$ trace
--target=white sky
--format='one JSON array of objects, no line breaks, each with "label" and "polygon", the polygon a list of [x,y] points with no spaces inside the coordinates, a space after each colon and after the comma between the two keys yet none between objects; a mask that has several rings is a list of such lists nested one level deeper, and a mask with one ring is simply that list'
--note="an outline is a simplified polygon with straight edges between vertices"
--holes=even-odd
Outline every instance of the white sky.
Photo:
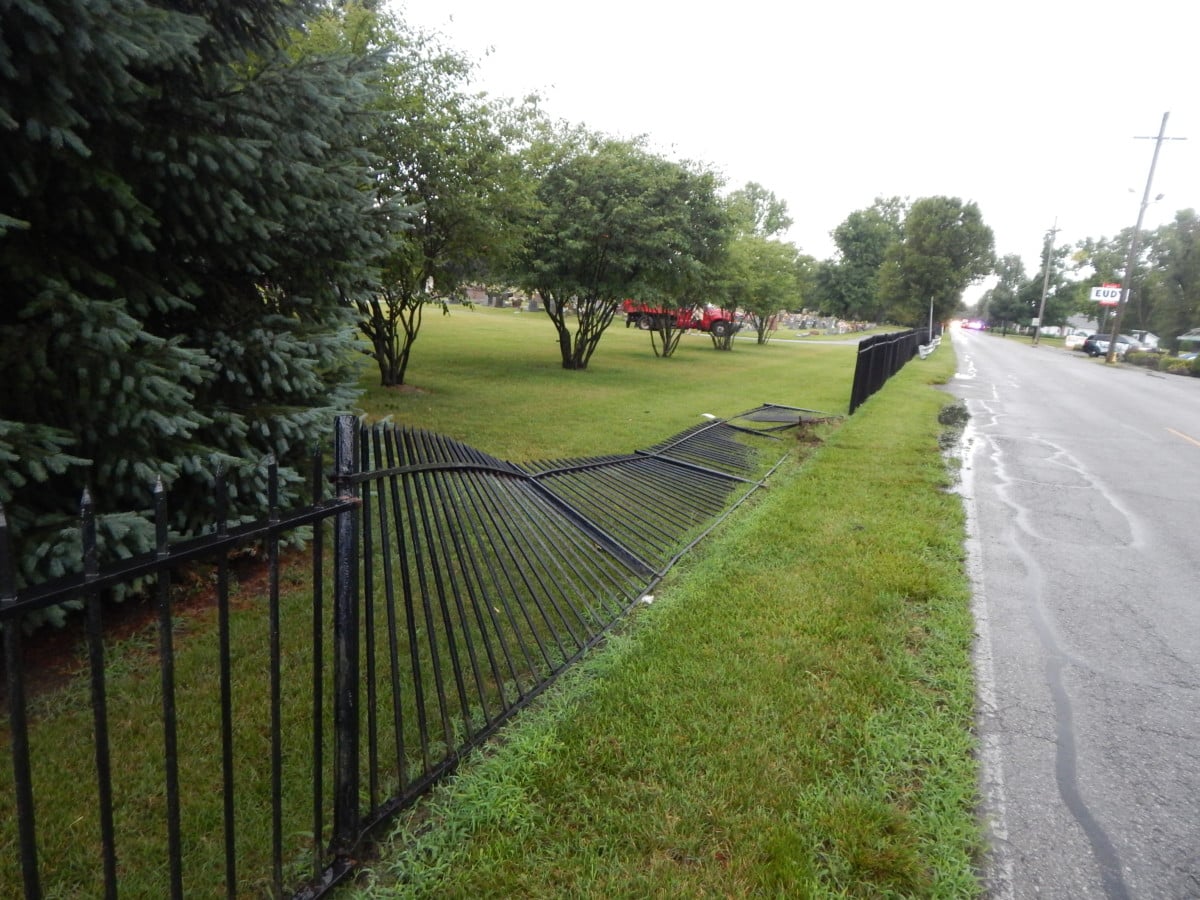
[{"label": "white sky", "polygon": [[411,26],[440,33],[446,45],[479,60],[473,88],[512,98],[537,90],[547,113],[614,136],[647,135],[654,150],[673,158],[698,160],[724,175],[730,190],[754,180],[784,200],[795,223],[787,238],[819,260],[834,255],[829,231],[879,196],[952,196],[976,202],[995,233],[997,254],[1019,253],[1031,274],[1038,267],[1044,235],[1057,220],[1059,244],[1114,234],[1135,223],[1154,152],[1154,141],[1165,111],[1170,113],[1166,135],[1189,138],[1163,142],[1151,192],[1166,196],[1146,209],[1144,228],[1170,221],[1177,209],[1200,208],[1200,9],[1194,0],[985,0],[823,0],[817,3],[747,0],[733,3],[624,0],[584,3],[559,0],[392,0]]}]

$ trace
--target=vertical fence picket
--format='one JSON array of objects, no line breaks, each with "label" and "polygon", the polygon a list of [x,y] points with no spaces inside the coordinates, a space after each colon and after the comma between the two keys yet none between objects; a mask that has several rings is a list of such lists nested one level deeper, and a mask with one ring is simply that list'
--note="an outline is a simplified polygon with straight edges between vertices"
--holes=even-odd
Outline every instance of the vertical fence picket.
[{"label": "vertical fence picket", "polygon": [[[455,621],[449,606],[449,597],[454,591],[454,562],[445,543],[444,526],[441,516],[437,515],[436,504],[430,499],[431,485],[431,473],[424,473],[412,479],[425,538],[425,545],[430,563],[427,568],[432,571],[440,621],[430,618],[430,647],[439,646],[438,634],[444,637],[446,650],[449,657],[450,670],[465,734],[472,734],[471,707],[464,679],[459,641],[456,636],[461,634],[465,642],[468,633],[455,627]],[[447,747],[455,746],[452,728],[447,724]],[[409,432],[408,437],[414,447],[419,447],[419,435]],[[419,450],[414,455],[423,460],[429,458]],[[436,661],[435,666],[440,678],[442,670]],[[447,722],[450,717],[447,709],[443,714]]]},{"label": "vertical fence picket", "polygon": [[[312,674],[312,833],[313,873],[320,871],[324,854],[322,837],[324,826],[324,724],[325,720],[324,699],[324,522],[319,520],[313,525],[312,549],[313,595],[311,624]],[[323,468],[319,449],[314,448],[312,456],[311,477],[313,505],[320,506],[323,500]]]},{"label": "vertical fence picket", "polygon": [[[513,703],[523,696],[524,691],[509,637],[506,633],[505,620],[501,620],[501,607],[509,608],[508,599],[511,592],[505,591],[499,572],[508,568],[502,565],[501,549],[503,544],[497,540],[495,522],[485,504],[476,501],[479,495],[475,490],[475,478],[467,472],[454,486],[448,502],[456,509],[470,510],[473,519],[469,532],[479,537],[481,547],[471,555],[478,589],[477,606],[486,619],[487,625],[480,624],[481,629],[490,628],[504,666],[502,671],[489,642],[488,651],[496,683],[499,687],[498,699],[504,712],[508,711]],[[513,628],[513,639],[522,651],[526,667],[532,668],[533,664],[520,629]],[[514,696],[510,701],[506,684],[510,685]],[[511,628],[511,615],[508,620]]]},{"label": "vertical fence picket", "polygon": [[[218,554],[216,590],[217,596],[219,686],[222,706],[220,731],[223,793],[222,813],[225,863],[225,893],[229,899],[237,896],[234,789],[235,785],[233,740],[232,655],[230,639],[229,580],[229,553]],[[218,469],[214,483],[216,514],[216,534],[222,538],[228,534],[228,483],[223,469]]]},{"label": "vertical fence picket", "polygon": [[[4,618],[3,623],[10,738],[24,892],[27,900],[34,900],[41,896],[35,823],[35,812],[31,774],[21,632],[23,623],[19,614]],[[2,503],[0,503],[0,609],[13,606],[17,600],[15,581],[15,560],[12,553],[8,520]]]},{"label": "vertical fence picket", "polygon": [[[407,547],[412,545],[410,540],[407,546],[397,547],[397,555],[400,564],[401,586],[409,661],[409,672],[412,682],[413,698],[417,722],[417,748],[421,755],[422,775],[426,775],[431,771],[430,736],[423,667],[420,658],[416,606],[413,590],[412,567]],[[390,492],[394,526],[398,542],[401,535],[406,537],[414,530],[407,527],[411,522],[411,506],[406,490],[403,495],[406,501],[401,503],[400,477],[390,474],[386,479]],[[398,429],[388,429],[384,442],[388,470],[405,463]]]},{"label": "vertical fence picket", "polygon": [[278,501],[278,464],[273,454],[266,458],[268,498],[268,522],[271,527],[266,539],[268,570],[268,585],[270,717],[271,725],[270,755],[272,860],[272,875],[276,895],[282,895],[283,887],[282,758],[282,658],[279,583],[279,536],[276,529],[280,516]]},{"label": "vertical fence picket", "polygon": [[[406,477],[401,480],[405,497],[407,520],[411,526],[407,533],[415,559],[416,580],[424,626],[421,630],[426,636],[425,645],[429,653],[431,676],[437,704],[437,713],[442,732],[441,737],[446,747],[452,747],[454,743],[441,660],[441,654],[436,637],[438,631],[431,598],[433,592],[429,583],[429,572],[433,564],[425,543],[425,529],[417,526],[421,516],[419,496],[415,498],[414,479]],[[405,456],[415,459],[419,458],[412,451],[406,430],[400,437]],[[414,647],[414,664],[420,668],[419,648]],[[423,738],[425,756],[428,761],[428,739]],[[430,764],[426,763],[426,775],[430,770]],[[410,627],[410,631],[415,637],[416,631]]]},{"label": "vertical fence picket", "polygon": [[[377,703],[377,675],[375,645],[376,633],[375,610],[375,544],[373,530],[372,495],[369,483],[359,492],[362,505],[361,520],[362,617],[363,639],[360,643],[365,657],[365,680],[366,702],[368,806],[373,809],[378,805],[380,792],[379,777]],[[369,469],[371,447],[366,428],[361,426],[359,436],[359,472]]]},{"label": "vertical fence picket", "polygon": [[[465,517],[473,512],[469,504],[463,503],[459,488],[462,476],[437,479],[434,483],[438,508],[444,511],[448,521],[448,530],[463,582],[463,588],[455,597],[463,627],[469,628],[472,617],[488,663],[488,673],[482,672],[477,654],[472,644],[468,644],[474,679],[480,700],[480,707],[485,727],[493,724],[485,683],[489,675],[492,684],[498,687],[497,698],[503,709],[504,703],[502,687],[504,683],[489,630],[489,623],[482,611],[488,604],[489,600],[477,553],[471,542],[473,536],[483,536],[475,521],[466,521]],[[471,606],[469,617],[465,607],[467,603]]]},{"label": "vertical fence picket", "polygon": [[[408,784],[407,762],[405,758],[406,740],[404,733],[404,723],[399,644],[399,626],[397,616],[393,561],[394,556],[389,525],[388,479],[381,479],[376,482],[378,534],[378,546],[383,584],[384,606],[387,633],[386,637],[389,665],[389,683],[392,717],[391,725],[395,759],[395,776],[402,792]],[[382,467],[384,458],[381,427],[377,426],[371,429],[369,445],[373,453],[374,467]],[[370,546],[364,554],[364,565],[374,557],[374,547]],[[365,431],[362,436],[364,446],[368,444]],[[364,488],[364,496],[370,493],[370,485]],[[373,595],[372,589],[366,588],[367,597]],[[397,544],[401,538],[397,535]]]},{"label": "vertical fence picket", "polygon": [[[183,900],[181,821],[178,764],[178,738],[173,637],[173,618],[170,594],[171,579],[169,569],[163,566],[157,574],[158,641],[163,720],[166,809],[167,814],[170,894],[173,900]],[[169,559],[167,505],[165,488],[159,476],[154,489],[155,554],[161,560]]]},{"label": "vertical fence picket", "polygon": [[[100,592],[94,589],[85,590],[86,638],[89,662],[91,700],[94,732],[93,745],[95,757],[105,897],[114,900],[117,895],[117,867],[113,813],[113,801],[105,670],[105,656]],[[98,576],[96,524],[91,494],[85,489],[81,502],[80,517],[85,586],[93,583]]]}]

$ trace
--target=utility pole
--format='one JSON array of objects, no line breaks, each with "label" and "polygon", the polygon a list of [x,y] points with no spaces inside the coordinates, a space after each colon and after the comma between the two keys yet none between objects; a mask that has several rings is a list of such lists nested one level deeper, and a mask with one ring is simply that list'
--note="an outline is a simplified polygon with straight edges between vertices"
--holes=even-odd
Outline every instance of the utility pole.
[{"label": "utility pole", "polygon": [[1186,137],[1165,137],[1169,112],[1164,112],[1159,132],[1156,139],[1145,136],[1135,136],[1135,139],[1155,139],[1155,147],[1142,201],[1140,205],[1135,227],[1131,240],[1129,253],[1122,281],[1122,289],[1113,323],[1106,363],[1111,364],[1116,362],[1117,340],[1125,306],[1128,302],[1144,214],[1149,203],[1152,183],[1160,148],[1164,140],[1186,140]]},{"label": "utility pole", "polygon": [[1032,343],[1035,347],[1039,344],[1040,332],[1048,289],[1051,256],[1057,232],[1057,218],[1055,218],[1054,224],[1047,237],[1045,253],[1043,288]]}]

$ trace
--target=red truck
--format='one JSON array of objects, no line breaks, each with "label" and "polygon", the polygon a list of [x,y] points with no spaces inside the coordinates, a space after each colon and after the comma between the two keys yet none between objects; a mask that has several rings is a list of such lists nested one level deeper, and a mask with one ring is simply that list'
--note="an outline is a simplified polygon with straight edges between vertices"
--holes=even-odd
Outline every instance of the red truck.
[{"label": "red truck", "polygon": [[635,325],[642,330],[659,329],[664,319],[673,320],[677,329],[696,329],[721,337],[731,334],[737,327],[730,312],[709,304],[701,310],[698,317],[692,308],[676,309],[668,309],[656,307],[630,299],[623,300],[622,309],[626,316],[626,328]]}]

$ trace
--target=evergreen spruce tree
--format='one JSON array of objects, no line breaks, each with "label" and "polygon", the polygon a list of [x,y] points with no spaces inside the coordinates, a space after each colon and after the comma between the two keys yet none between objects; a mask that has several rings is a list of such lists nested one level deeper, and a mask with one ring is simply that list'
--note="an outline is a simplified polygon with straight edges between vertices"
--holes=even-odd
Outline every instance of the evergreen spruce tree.
[{"label": "evergreen spruce tree", "polygon": [[77,549],[63,549],[57,537],[73,527],[84,485],[94,498],[107,551],[123,555],[149,549],[150,529],[129,511],[148,509],[157,476],[168,485],[174,530],[191,533],[212,519],[211,480],[219,468],[230,474],[234,516],[260,514],[266,497],[263,458],[272,453],[280,461],[290,503],[301,479],[293,468],[330,426],[333,412],[349,409],[357,382],[350,303],[384,237],[386,217],[371,194],[372,162],[361,149],[370,130],[367,61],[288,53],[288,34],[319,9],[289,0],[158,0],[12,0],[0,6],[0,497],[17,538],[23,577],[30,582],[75,567]]}]

